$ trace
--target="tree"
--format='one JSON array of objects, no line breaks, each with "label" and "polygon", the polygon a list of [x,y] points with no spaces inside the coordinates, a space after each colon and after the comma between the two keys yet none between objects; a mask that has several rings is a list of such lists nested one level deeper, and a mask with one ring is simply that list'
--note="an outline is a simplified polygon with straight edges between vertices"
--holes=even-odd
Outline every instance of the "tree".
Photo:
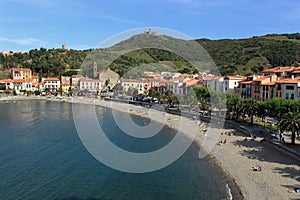
[{"label": "tree", "polygon": [[60,95],[61,96],[62,96],[63,90],[61,86],[58,91]]},{"label": "tree", "polygon": [[239,115],[238,109],[240,98],[241,97],[234,96],[230,94],[227,94],[226,99],[227,114],[235,119],[238,119]]},{"label": "tree", "polygon": [[287,131],[292,133],[291,142],[293,144],[295,144],[296,132],[298,137],[299,137],[300,123],[300,115],[299,113],[295,113],[289,112],[280,119],[278,123],[278,127],[281,132]]},{"label": "tree", "polygon": [[250,119],[250,123],[253,124],[254,118],[258,113],[260,108],[258,103],[257,100],[250,98],[248,99],[246,99],[244,104],[246,113]]}]

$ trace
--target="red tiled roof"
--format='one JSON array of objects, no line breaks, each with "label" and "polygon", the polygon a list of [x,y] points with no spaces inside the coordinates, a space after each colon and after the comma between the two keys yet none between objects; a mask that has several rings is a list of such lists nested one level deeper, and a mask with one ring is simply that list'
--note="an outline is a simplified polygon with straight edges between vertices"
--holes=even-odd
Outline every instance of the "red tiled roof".
[{"label": "red tiled roof", "polygon": [[31,71],[31,69],[27,68],[12,68],[12,70],[26,71]]},{"label": "red tiled roof", "polygon": [[196,85],[201,81],[197,80],[193,79],[194,80],[190,80],[186,82],[186,85],[189,86]]},{"label": "red tiled roof", "polygon": [[279,66],[281,67],[277,67],[264,70],[262,72],[266,73],[267,72],[279,73],[284,72],[290,72],[294,70],[295,68],[296,67],[288,66]]},{"label": "red tiled roof", "polygon": [[277,83],[273,82],[267,82],[269,83],[260,84],[263,85],[275,85]]},{"label": "red tiled roof", "polygon": [[254,80],[252,80],[258,82],[263,80],[271,78],[268,76],[262,76],[264,77],[257,78]]},{"label": "red tiled roof", "polygon": [[45,78],[44,81],[59,81],[59,79],[57,78]]},{"label": "red tiled roof", "polygon": [[253,83],[253,81],[240,81],[241,84],[249,84]]},{"label": "red tiled roof", "polygon": [[28,82],[32,82],[32,80],[30,79],[14,79],[12,80],[11,81],[11,82],[16,83],[21,83]]},{"label": "red tiled roof", "polygon": [[2,79],[4,80],[0,80],[0,83],[8,83],[12,82],[12,79]]},{"label": "red tiled roof", "polygon": [[286,84],[290,83],[292,84],[296,83],[300,83],[300,79],[296,79],[284,78],[286,79],[281,79],[277,81],[274,82],[279,83],[288,83]]},{"label": "red tiled roof", "polygon": [[224,78],[232,79],[233,80],[246,78],[243,76],[237,75],[235,76],[227,76]]},{"label": "red tiled roof", "polygon": [[181,81],[185,79],[183,78],[178,77],[178,78],[171,79],[166,82],[173,83],[179,81]]}]

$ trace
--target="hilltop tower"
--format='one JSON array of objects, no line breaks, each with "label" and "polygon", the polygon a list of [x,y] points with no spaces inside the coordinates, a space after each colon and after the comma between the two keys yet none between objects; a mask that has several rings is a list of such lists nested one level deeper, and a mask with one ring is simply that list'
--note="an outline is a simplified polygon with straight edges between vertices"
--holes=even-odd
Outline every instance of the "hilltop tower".
[{"label": "hilltop tower", "polygon": [[150,27],[149,29],[144,31],[144,34],[148,36],[156,36],[157,34],[157,32],[153,31]]},{"label": "hilltop tower", "polygon": [[62,47],[63,50],[66,50],[67,48],[66,44],[63,44]]}]

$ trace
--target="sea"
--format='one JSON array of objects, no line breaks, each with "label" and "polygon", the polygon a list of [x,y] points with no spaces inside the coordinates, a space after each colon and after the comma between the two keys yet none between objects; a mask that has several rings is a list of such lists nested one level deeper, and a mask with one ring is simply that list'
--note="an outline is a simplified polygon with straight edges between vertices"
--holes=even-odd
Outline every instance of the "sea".
[{"label": "sea", "polygon": [[[221,174],[207,158],[198,159],[198,147],[193,143],[180,158],[168,166],[156,171],[144,173],[129,173],[116,170],[101,163],[90,154],[82,143],[74,125],[72,110],[72,104],[63,102],[39,101],[9,101],[0,103],[0,200],[7,200],[96,200],[144,200],[156,200],[179,199],[191,200],[198,199],[230,199],[229,189]],[[136,152],[149,151],[160,148],[169,143],[176,133],[168,127],[164,127],[157,136],[149,138],[133,138],[122,132],[114,121],[111,110],[103,107],[95,107],[98,120],[112,141],[121,148]],[[134,122],[141,125],[147,123],[147,119],[135,116],[131,116]]]}]

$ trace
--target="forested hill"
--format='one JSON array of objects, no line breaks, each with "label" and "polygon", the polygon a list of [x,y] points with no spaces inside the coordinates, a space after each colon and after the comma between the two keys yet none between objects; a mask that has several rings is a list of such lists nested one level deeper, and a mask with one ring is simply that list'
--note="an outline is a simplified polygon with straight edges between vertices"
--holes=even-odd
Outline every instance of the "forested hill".
[{"label": "forested hill", "polygon": [[[237,74],[247,75],[254,73],[258,73],[262,70],[269,67],[291,65],[296,62],[300,62],[300,33],[293,34],[274,34],[244,39],[230,40],[232,39],[217,40],[201,39],[195,40],[204,47],[213,59],[222,75]],[[42,48],[29,51],[23,54],[14,54],[10,56],[4,56],[0,54],[0,78],[7,76],[7,70],[13,67],[27,67],[32,69],[35,74],[51,76],[56,76],[66,69],[74,69],[79,68],[84,60],[91,50],[78,50],[46,49]],[[177,71],[191,73],[196,72],[195,68],[179,56],[166,51],[155,49],[144,49],[131,52],[122,56],[116,60],[110,67],[121,75],[127,70],[144,63],[154,63],[152,62],[162,63],[174,67]],[[166,36],[154,36],[163,38]],[[177,42],[183,42],[179,40]]]},{"label": "forested hill", "polygon": [[274,66],[287,66],[300,61],[300,36],[299,32],[294,34],[272,34],[259,37],[254,37],[246,39],[232,40],[213,40],[203,39],[195,40],[198,42],[206,49],[218,67],[219,71],[224,75],[229,74],[246,74],[257,73],[264,68],[268,68]]}]

